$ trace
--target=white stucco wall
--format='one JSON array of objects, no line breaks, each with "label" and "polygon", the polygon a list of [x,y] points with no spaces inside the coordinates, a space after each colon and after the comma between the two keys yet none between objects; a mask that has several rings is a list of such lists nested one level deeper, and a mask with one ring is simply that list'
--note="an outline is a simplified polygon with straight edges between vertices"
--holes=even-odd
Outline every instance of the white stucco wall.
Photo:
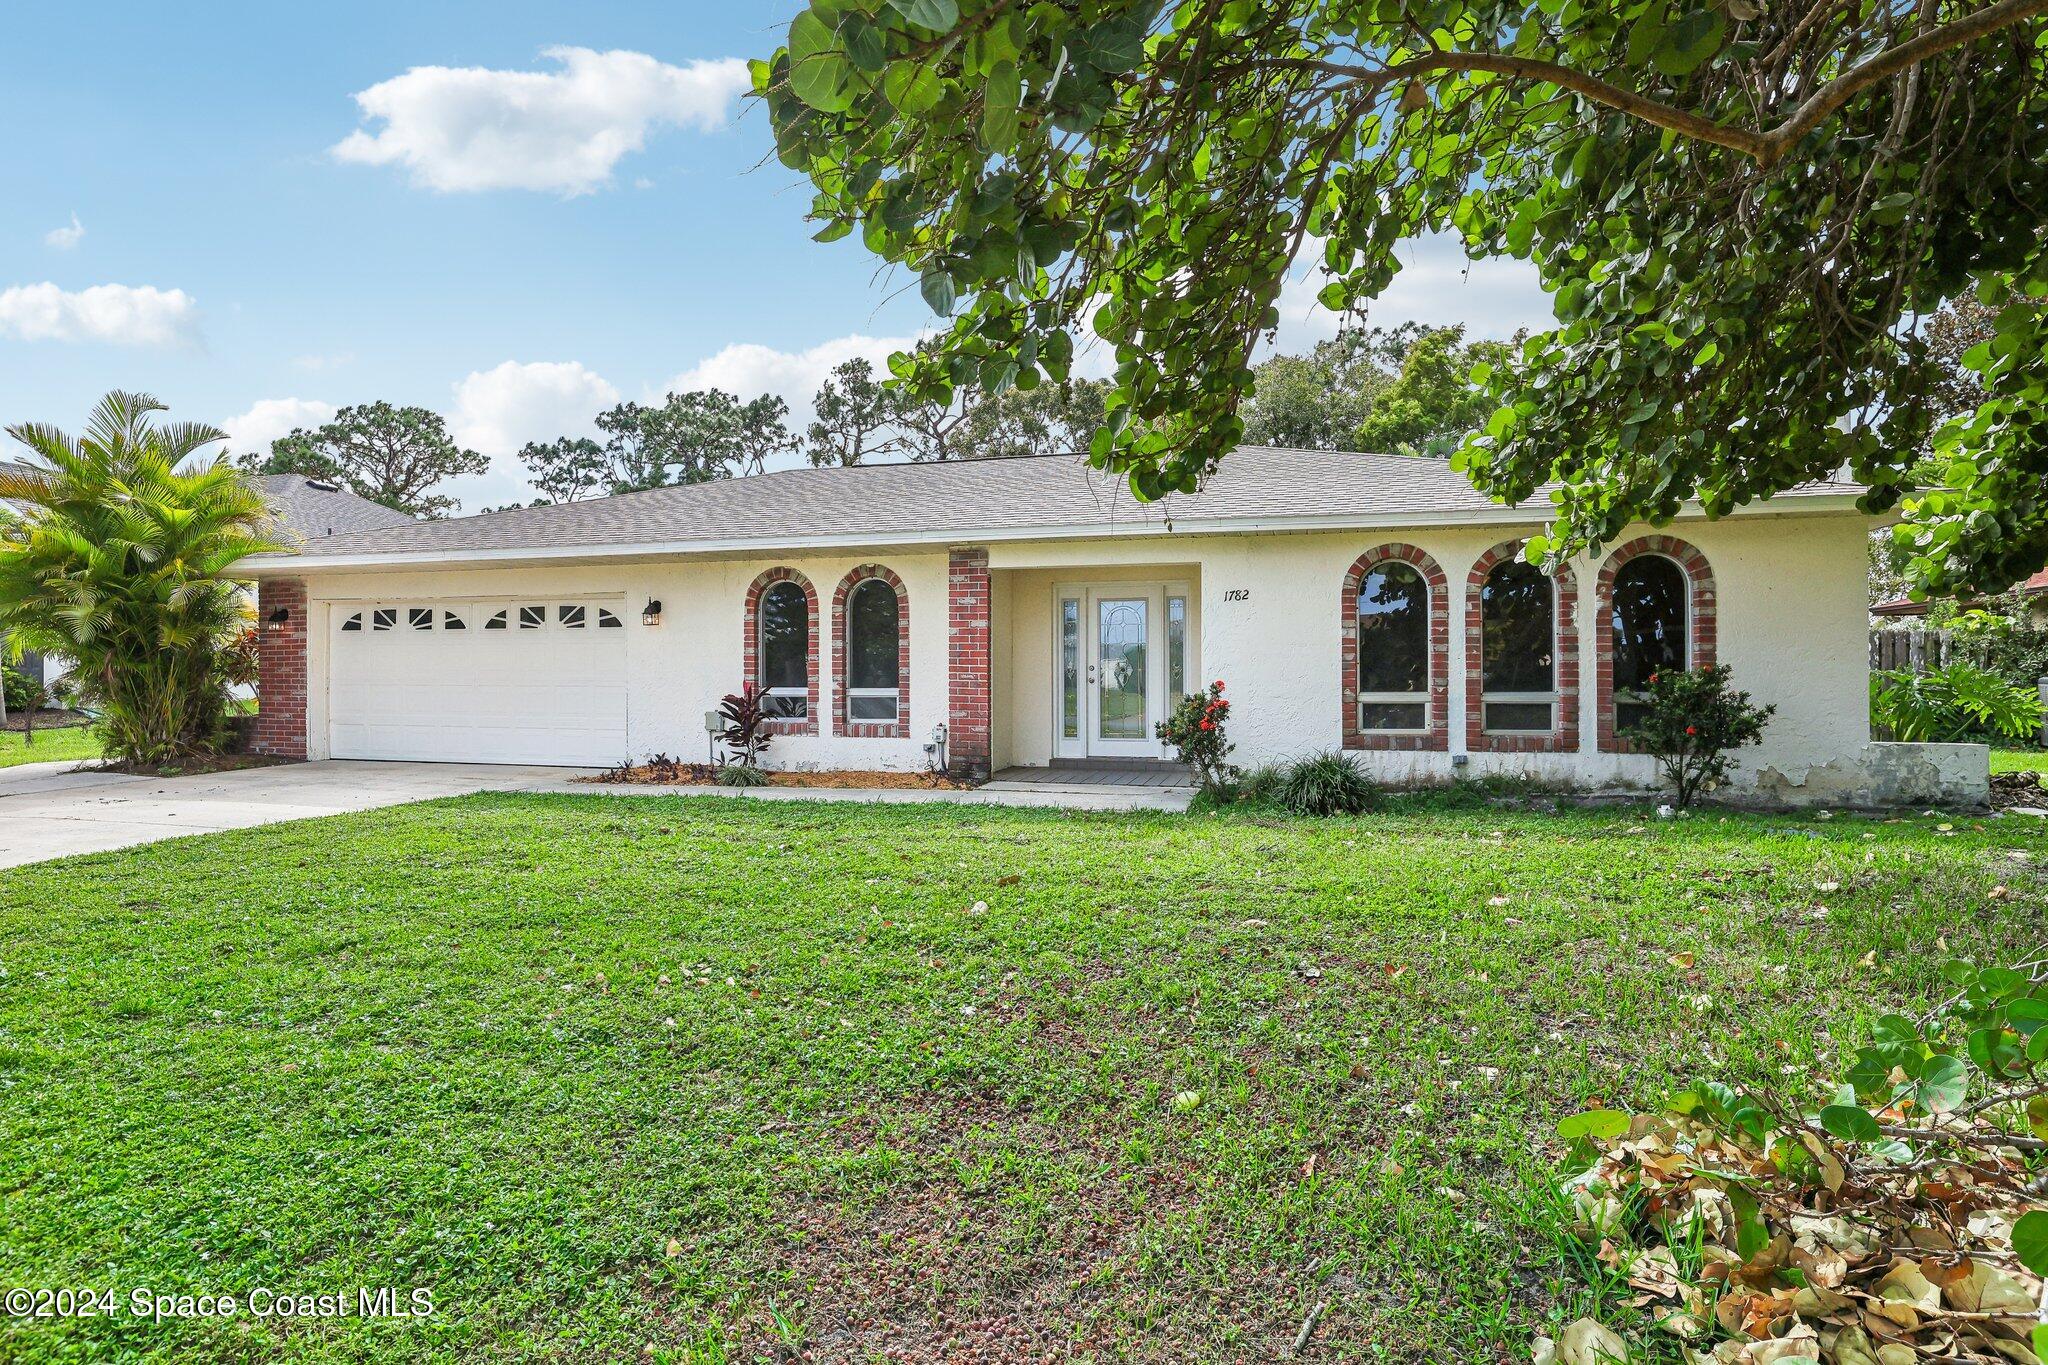
[{"label": "white stucco wall", "polygon": [[[1488,548],[1537,529],[1493,526],[1250,536],[1192,536],[1117,545],[1106,568],[1101,544],[996,546],[990,564],[1014,596],[1006,673],[1010,692],[998,745],[1013,763],[1042,764],[1051,756],[1053,665],[1052,584],[1076,579],[1183,578],[1194,584],[1198,627],[1197,679],[1224,679],[1232,702],[1233,761],[1249,766],[1341,745],[1339,600],[1343,577],[1361,552],[1390,540],[1416,545],[1436,560],[1450,584],[1450,747],[1446,753],[1356,752],[1357,761],[1388,781],[1508,772],[1587,786],[1635,785],[1652,777],[1648,758],[1597,753],[1595,587],[1601,558],[1576,564],[1581,672],[1579,751],[1568,754],[1470,754],[1465,768],[1453,770],[1453,756],[1465,753],[1465,576]],[[1744,751],[1739,781],[1773,768],[1796,787],[1811,767],[1857,759],[1867,742],[1866,521],[1859,516],[1836,514],[1681,521],[1661,532],[1690,542],[1706,556],[1717,580],[1719,661],[1732,665],[1735,684],[1778,708],[1761,747]],[[1652,528],[1635,527],[1616,539],[1619,546]]]},{"label": "white stucco wall", "polygon": [[[616,595],[622,600],[627,633],[628,756],[638,760],[658,752],[700,762],[708,753],[702,715],[742,685],[746,594],[757,575],[774,566],[792,567],[806,576],[818,597],[819,735],[776,735],[764,759],[770,767],[912,770],[925,766],[923,746],[947,712],[946,555],[918,554],[671,561],[612,566],[525,567],[437,572],[319,574],[308,577],[308,756],[326,757],[327,612],[340,603],[464,600],[534,601]],[[844,575],[861,564],[883,563],[903,581],[911,618],[910,728],[905,738],[846,738],[832,735],[832,599]],[[652,628],[641,624],[641,608],[651,598],[663,604],[662,620]]]},{"label": "white stucco wall", "polygon": [[[1597,754],[1595,620],[1598,561],[1579,564],[1580,748],[1571,754],[1475,754],[1454,770],[1465,749],[1465,579],[1470,566],[1490,547],[1536,528],[1499,526],[1221,536],[1192,534],[992,545],[992,747],[995,766],[1045,763],[1053,756],[1055,583],[1177,580],[1191,589],[1191,687],[1222,677],[1233,702],[1234,761],[1248,765],[1340,746],[1340,591],[1345,572],[1364,550],[1391,540],[1414,544],[1436,560],[1450,583],[1450,747],[1448,753],[1357,753],[1360,763],[1389,780],[1511,772],[1588,786],[1630,785],[1651,777],[1647,758]],[[480,601],[616,595],[628,625],[628,753],[638,759],[659,751],[695,760],[706,753],[701,714],[741,683],[746,590],[764,569],[784,564],[806,575],[819,596],[819,736],[777,736],[768,755],[773,767],[922,768],[932,728],[947,717],[947,555],[923,549],[802,557],[778,556],[426,572],[309,574],[308,747],[319,758],[326,748],[325,685],[329,603],[442,599]],[[1733,667],[1736,684],[1778,708],[1763,745],[1741,756],[1745,783],[1768,771],[1774,792],[1794,800],[1810,769],[1859,760],[1867,740],[1865,518],[1836,513],[1680,521],[1663,532],[1694,544],[1709,560],[1717,585],[1719,659]],[[910,734],[902,739],[851,739],[832,735],[831,600],[844,574],[864,562],[886,564],[906,585],[911,621]],[[640,607],[651,596],[665,605],[659,626],[641,626]]]}]

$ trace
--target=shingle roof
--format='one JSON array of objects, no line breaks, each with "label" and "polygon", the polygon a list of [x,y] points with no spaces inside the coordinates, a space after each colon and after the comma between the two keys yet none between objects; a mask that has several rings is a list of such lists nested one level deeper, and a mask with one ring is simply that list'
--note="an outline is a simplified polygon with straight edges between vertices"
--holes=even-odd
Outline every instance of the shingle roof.
[{"label": "shingle roof", "polygon": [[[1873,605],[1870,609],[1871,614],[1879,616],[1905,618],[1926,616],[1931,603],[1924,600],[1915,600],[1908,596],[1900,596]],[[2017,591],[2026,596],[2048,595],[2048,569],[2044,569],[2018,585]]]},{"label": "shingle roof", "polygon": [[[544,549],[566,553],[599,547],[790,546],[821,540],[925,540],[1025,533],[1035,530],[1088,535],[1221,523],[1285,529],[1287,523],[1457,520],[1512,515],[1474,490],[1465,477],[1440,460],[1390,455],[1245,447],[1232,454],[1199,492],[1148,504],[1135,501],[1121,477],[1093,469],[1072,455],[796,470],[658,489],[581,502],[514,510],[332,537],[309,551],[319,558],[400,555],[436,559]],[[1855,493],[1850,485],[1818,484],[1800,493]]]},{"label": "shingle roof", "polygon": [[274,511],[277,529],[287,538],[303,544],[320,540],[323,553],[327,544],[361,533],[417,526],[415,518],[330,484],[297,474],[255,475],[248,479]]}]

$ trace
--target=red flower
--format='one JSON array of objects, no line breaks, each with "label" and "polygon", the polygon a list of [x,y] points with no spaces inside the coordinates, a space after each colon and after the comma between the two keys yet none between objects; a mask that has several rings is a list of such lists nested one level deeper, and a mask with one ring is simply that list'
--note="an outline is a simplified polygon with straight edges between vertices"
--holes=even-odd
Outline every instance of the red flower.
[{"label": "red flower", "polygon": [[1205,718],[1200,724],[1200,729],[1204,731],[1210,731],[1214,729],[1214,724]]},{"label": "red flower", "polygon": [[1212,690],[1220,691],[1223,690],[1225,685],[1223,681],[1219,679],[1212,683]]},{"label": "red flower", "polygon": [[1687,726],[1685,732],[1687,736],[1695,736],[1697,733],[1696,728],[1692,726]]}]

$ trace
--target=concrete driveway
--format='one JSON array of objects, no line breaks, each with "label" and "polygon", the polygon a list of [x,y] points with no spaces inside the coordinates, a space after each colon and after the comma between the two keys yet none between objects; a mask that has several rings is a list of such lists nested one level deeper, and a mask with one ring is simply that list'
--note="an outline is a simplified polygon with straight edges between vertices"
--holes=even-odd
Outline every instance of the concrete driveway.
[{"label": "concrete driveway", "polygon": [[0,769],[0,868],[76,854],[105,851],[166,839],[375,808],[487,790],[512,791],[551,787],[581,770],[492,765],[322,761],[178,778],[146,778],[78,770],[74,764],[39,764]]}]

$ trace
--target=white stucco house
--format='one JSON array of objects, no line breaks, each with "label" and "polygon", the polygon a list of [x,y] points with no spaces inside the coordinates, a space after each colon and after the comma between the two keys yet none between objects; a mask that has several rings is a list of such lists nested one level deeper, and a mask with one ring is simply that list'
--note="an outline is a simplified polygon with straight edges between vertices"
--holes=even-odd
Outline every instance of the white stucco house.
[{"label": "white stucco house", "polygon": [[1340,746],[1390,781],[1506,772],[1601,788],[1647,782],[1651,764],[1615,737],[1633,683],[1653,668],[1728,662],[1739,685],[1778,708],[1763,746],[1743,754],[1743,784],[1774,799],[1856,799],[1867,783],[1865,516],[1849,484],[1810,485],[1711,522],[1698,514],[1630,533],[1552,579],[1516,557],[1543,515],[1489,503],[1441,461],[1250,447],[1234,453],[1200,493],[1142,505],[1116,480],[1069,456],[788,471],[569,504],[335,535],[256,562],[264,647],[259,749],[284,756],[602,765],[654,755],[705,756],[704,713],[749,680],[769,689],[779,713],[770,766],[902,770],[943,763],[958,774],[1095,759],[1160,759],[1153,728],[1176,696],[1222,678],[1233,703],[1234,760],[1246,764]]}]

